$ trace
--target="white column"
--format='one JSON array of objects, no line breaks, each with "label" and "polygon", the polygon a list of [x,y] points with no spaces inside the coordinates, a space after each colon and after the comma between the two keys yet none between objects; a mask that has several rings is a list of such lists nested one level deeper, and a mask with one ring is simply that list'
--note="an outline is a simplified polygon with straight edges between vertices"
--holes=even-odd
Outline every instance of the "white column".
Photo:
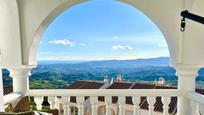
[{"label": "white column", "polygon": [[84,97],[82,96],[78,96],[76,97],[78,109],[78,115],[84,115]]},{"label": "white column", "polygon": [[[55,108],[59,110],[59,115],[62,115],[62,113],[61,111],[63,108],[61,108],[61,105],[63,105],[62,97],[61,98],[57,97],[55,98]],[[62,106],[63,107],[63,106]]]},{"label": "white column", "polygon": [[93,113],[90,115],[98,115],[98,97],[97,96],[95,97],[90,97],[90,99],[92,111],[91,113]]},{"label": "white column", "polygon": [[139,107],[140,101],[140,97],[132,97],[132,101],[134,105],[133,107],[134,111],[133,109],[133,115],[140,115],[140,105]]},{"label": "white column", "polygon": [[148,107],[149,109],[148,115],[154,115],[154,104],[156,101],[156,97],[149,97],[151,96],[147,97],[147,101],[149,105]]},{"label": "white column", "polygon": [[[3,94],[3,77],[2,77],[2,68],[1,65],[0,65],[0,112],[4,112],[4,99],[3,98],[4,97],[4,94]],[[0,61],[1,61],[1,58]],[[2,64],[0,63],[0,64]],[[1,54],[0,54],[1,55]]]},{"label": "white column", "polygon": [[200,115],[199,110],[199,104],[196,102],[195,101],[191,101],[191,107],[192,111],[191,115]]},{"label": "white column", "polygon": [[171,101],[171,97],[162,97],[163,109],[163,115],[169,115],[168,109],[169,111],[169,105]]},{"label": "white column", "polygon": [[195,91],[195,85],[196,81],[195,79],[197,75],[197,70],[198,72],[199,67],[197,67],[189,65],[177,65],[176,68],[177,73],[178,77],[178,88],[181,92],[183,95],[179,97],[178,98],[178,115],[190,115],[191,113],[191,106],[190,106],[191,104],[189,99],[185,98],[186,93],[189,91]]},{"label": "white column", "polygon": [[149,106],[148,105],[149,110],[148,115],[154,115],[154,105],[156,101],[156,97],[152,97],[151,96],[147,97],[147,99]]},{"label": "white column", "polygon": [[107,97],[105,97],[106,111],[106,115],[111,115],[112,113],[112,107],[111,109],[112,101],[112,97],[105,96]]},{"label": "white column", "polygon": [[204,108],[203,110],[204,106],[204,105],[201,105],[200,103],[199,108],[201,115],[204,115]]},{"label": "white column", "polygon": [[119,115],[125,115],[125,106],[126,102],[125,104],[126,100],[126,97],[118,97],[118,101],[119,109]]},{"label": "white column", "polygon": [[70,109],[70,97],[62,97],[63,104],[63,108],[64,112],[63,115],[71,115],[70,112],[71,114]]},{"label": "white column", "polygon": [[10,73],[11,78],[12,76],[13,88],[13,92],[19,92],[24,94],[28,91],[26,90],[29,90],[29,80],[30,72],[31,68],[23,67],[21,68],[15,68],[9,69]]},{"label": "white column", "polygon": [[42,108],[43,96],[38,96],[34,97],[35,102],[37,106],[37,110],[42,110]]},{"label": "white column", "polygon": [[48,96],[48,100],[51,106],[50,108],[53,109],[55,109],[55,97],[54,96],[50,96],[49,98]]}]

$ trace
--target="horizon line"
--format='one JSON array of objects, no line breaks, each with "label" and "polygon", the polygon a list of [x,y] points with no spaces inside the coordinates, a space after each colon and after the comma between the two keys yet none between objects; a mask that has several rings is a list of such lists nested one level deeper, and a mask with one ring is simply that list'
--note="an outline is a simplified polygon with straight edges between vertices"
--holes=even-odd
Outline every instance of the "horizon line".
[{"label": "horizon line", "polygon": [[162,56],[160,57],[156,57],[146,58],[142,58],[128,59],[103,59],[89,60],[37,60],[37,62],[44,61],[109,61],[116,60],[120,61],[127,60],[134,60],[145,59],[149,59],[162,58],[171,58],[167,56]]}]

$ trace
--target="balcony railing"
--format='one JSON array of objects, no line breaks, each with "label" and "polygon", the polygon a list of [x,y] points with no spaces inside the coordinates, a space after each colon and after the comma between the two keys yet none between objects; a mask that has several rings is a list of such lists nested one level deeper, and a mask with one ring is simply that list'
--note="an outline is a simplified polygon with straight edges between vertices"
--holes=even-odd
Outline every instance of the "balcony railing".
[{"label": "balcony railing", "polygon": [[186,96],[190,101],[191,99],[191,109],[192,113],[194,113],[196,115],[204,115],[204,95],[202,95],[198,93],[192,92],[188,92],[188,94],[186,94]]},{"label": "balcony railing", "polygon": [[[101,96],[104,97],[104,100],[106,115],[112,115],[112,108],[113,104],[112,101],[113,97],[117,97],[117,103],[118,107],[117,114],[120,115],[125,115],[126,96],[127,97],[131,97],[133,105],[132,107],[133,113],[133,115],[141,115],[140,113],[141,111],[139,106],[141,97],[147,97],[148,106],[148,110],[147,111],[148,115],[153,115],[154,113],[154,105],[156,101],[156,97],[161,97],[161,100],[163,104],[163,115],[167,115],[169,114],[168,109],[169,111],[169,104],[171,100],[171,97],[177,97],[182,95],[180,91],[177,89],[56,89],[58,90],[52,89],[42,89],[38,90],[29,90],[27,93],[28,96],[34,96],[35,98],[42,99],[43,96],[48,96],[49,103],[51,104],[51,108],[54,108],[57,103],[56,99],[57,95],[62,97],[62,101],[61,102],[63,106],[64,115],[68,115],[70,112],[70,107],[72,102],[70,100],[72,96],[76,97],[76,101],[75,104],[78,109],[78,115],[85,115],[85,108],[87,104],[87,100],[89,100],[91,113],[93,115],[97,115],[98,113],[98,108],[100,105],[100,99],[99,99]],[[37,105],[41,106],[42,101],[37,103]]]},{"label": "balcony railing", "polygon": [[4,96],[4,103],[5,105],[10,103],[14,102],[23,96],[22,93],[10,93],[12,94],[8,94]]},{"label": "balcony railing", "polygon": [[[69,107],[74,106],[79,109],[78,110],[78,115],[85,115],[85,109],[88,105],[89,106],[91,111],[91,115],[97,115],[98,113],[98,109],[101,104],[99,103],[104,103],[106,111],[106,115],[112,115],[112,108],[114,105],[112,102],[113,97],[117,97],[117,114],[120,115],[126,115],[125,113],[125,109],[127,98],[125,97],[131,97],[132,102],[133,106],[131,106],[133,111],[133,115],[143,115],[141,112],[140,105],[140,101],[141,97],[147,97],[148,106],[148,110],[146,110],[148,115],[153,115],[154,113],[154,105],[156,101],[156,97],[161,97],[161,100],[163,104],[163,115],[169,115],[168,108],[169,110],[169,104],[171,100],[172,97],[175,97],[184,96],[191,101],[191,115],[204,115],[204,95],[199,94],[192,91],[193,92],[188,92],[187,94],[183,94],[177,89],[42,89],[38,90],[29,90],[26,95],[29,96],[35,97],[35,99],[39,99],[42,101],[36,101],[37,103],[38,109],[41,109],[42,105],[41,105],[43,100],[42,97],[47,96],[52,109],[53,109],[57,108],[57,104],[61,103],[63,106],[63,114],[66,115],[71,115],[70,112],[71,112]],[[10,93],[12,94],[5,95],[4,98],[4,103],[6,104],[11,103],[17,100],[23,96],[21,93]],[[72,96],[77,97],[75,98],[75,102],[71,101]],[[60,101],[56,99],[60,96],[61,97],[61,101]],[[101,102],[100,97],[104,97],[104,100]],[[88,102],[89,104],[86,103]]]}]

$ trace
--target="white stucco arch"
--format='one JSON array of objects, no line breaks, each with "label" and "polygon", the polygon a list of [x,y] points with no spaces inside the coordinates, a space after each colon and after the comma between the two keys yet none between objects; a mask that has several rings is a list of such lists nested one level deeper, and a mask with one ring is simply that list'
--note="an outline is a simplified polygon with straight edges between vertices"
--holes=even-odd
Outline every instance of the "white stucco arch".
[{"label": "white stucco arch", "polygon": [[[50,12],[49,13],[42,21],[36,31],[34,37],[33,37],[28,49],[28,58],[26,55],[23,62],[28,63],[28,65],[36,65],[37,63],[37,50],[39,46],[40,42],[45,31],[51,22],[59,15],[64,11],[73,6],[79,4],[83,2],[87,2],[84,0],[76,0],[73,2],[69,2],[71,1],[64,2],[56,7],[55,9]],[[175,60],[176,54],[176,47],[174,44],[174,42],[171,38],[175,37],[173,33],[164,26],[166,26],[164,22],[163,24],[156,16],[157,16],[156,12],[155,14],[147,11],[147,9],[143,8],[145,4],[141,2],[137,2],[140,4],[137,4],[130,0],[121,0],[120,2],[130,5],[138,9],[146,15],[154,23],[155,23],[160,30],[163,34],[166,39],[166,42],[168,46],[169,50],[170,57],[172,58],[172,61],[174,64],[173,60]]]},{"label": "white stucco arch", "polygon": [[86,2],[86,0],[76,0],[73,2],[68,1],[63,3],[58,6],[52,11],[48,14],[48,15],[42,22],[35,33],[34,37],[33,37],[31,45],[29,49],[29,53],[28,60],[29,65],[36,65],[37,57],[36,58],[37,54],[37,50],[40,44],[40,42],[42,38],[44,33],[51,22],[64,11],[69,8],[80,3]]}]

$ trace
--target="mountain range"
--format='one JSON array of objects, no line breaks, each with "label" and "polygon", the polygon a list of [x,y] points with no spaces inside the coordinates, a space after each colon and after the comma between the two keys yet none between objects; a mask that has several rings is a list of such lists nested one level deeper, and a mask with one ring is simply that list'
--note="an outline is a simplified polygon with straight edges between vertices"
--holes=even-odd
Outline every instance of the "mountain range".
[{"label": "mountain range", "polygon": [[58,64],[56,65],[63,64],[68,64],[70,66],[76,67],[80,67],[82,66],[94,68],[98,67],[107,68],[132,68],[148,66],[168,66],[169,64],[169,58],[167,57],[157,57],[159,58],[154,58],[140,59],[124,60],[108,60],[92,61],[41,61],[40,60],[39,65],[48,64],[52,65],[53,64]]},{"label": "mountain range", "polygon": [[[177,76],[175,75],[176,71],[175,69],[169,66],[169,58],[167,57],[160,57],[156,58],[143,59],[125,60],[112,60],[90,61],[40,61],[38,64],[37,68],[36,68],[32,70],[32,74],[30,77],[30,87],[33,88],[62,88],[68,85],[73,83],[78,80],[103,80],[104,76],[108,75],[110,79],[113,78],[115,79],[118,74],[122,75],[124,80],[128,81],[137,82],[153,82],[161,77],[165,78],[167,84],[176,86],[177,84]],[[198,85],[196,86],[203,87],[204,85],[204,76],[204,70],[201,69],[199,72],[199,76],[197,78]],[[5,70],[4,71],[4,84],[8,84],[7,85],[11,83],[11,79],[10,78],[5,76],[9,76],[9,72]]]}]

